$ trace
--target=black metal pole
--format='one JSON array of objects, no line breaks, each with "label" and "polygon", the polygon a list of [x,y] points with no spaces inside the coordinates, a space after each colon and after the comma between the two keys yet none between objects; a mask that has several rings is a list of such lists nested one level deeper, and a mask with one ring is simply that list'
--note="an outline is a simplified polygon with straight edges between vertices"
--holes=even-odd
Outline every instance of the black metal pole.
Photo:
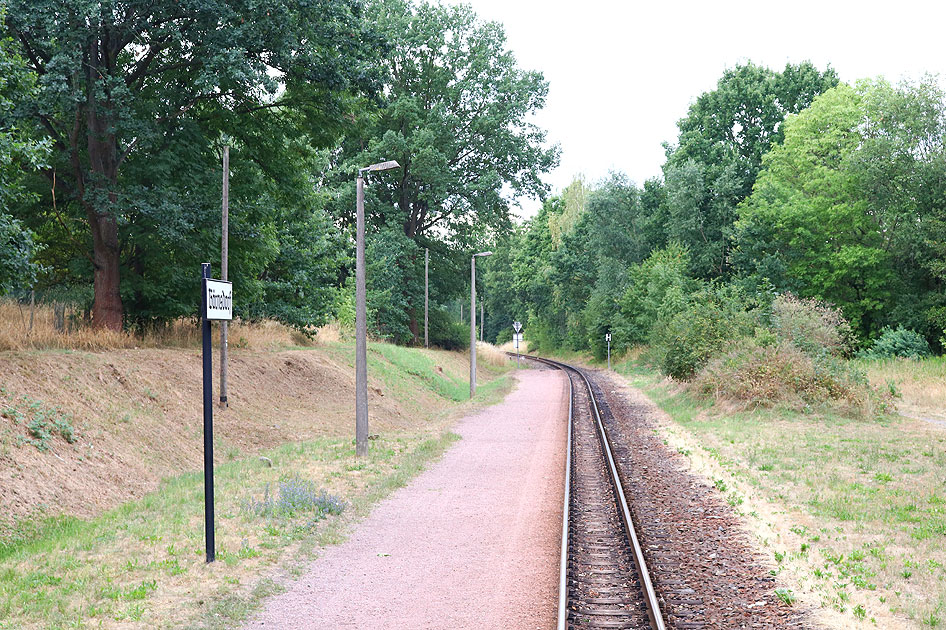
[{"label": "black metal pole", "polygon": [[210,263],[202,263],[201,290],[202,346],[203,390],[203,424],[204,458],[205,512],[206,563],[215,561],[214,518],[213,459],[213,413],[211,324],[207,317],[207,280],[210,276]]}]

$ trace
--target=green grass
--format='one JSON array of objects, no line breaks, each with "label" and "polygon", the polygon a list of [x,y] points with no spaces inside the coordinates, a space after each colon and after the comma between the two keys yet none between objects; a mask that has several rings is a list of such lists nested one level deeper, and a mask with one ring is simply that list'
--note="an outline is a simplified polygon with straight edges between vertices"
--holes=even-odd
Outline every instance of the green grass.
[{"label": "green grass", "polygon": [[[289,546],[304,549],[300,557],[310,557],[314,546],[340,541],[351,521],[365,515],[372,504],[407,482],[457,438],[449,433],[432,439],[421,436],[376,440],[367,459],[355,459],[351,441],[338,438],[282,446],[265,453],[273,464],[270,468],[255,458],[218,464],[215,469],[217,563],[210,568],[203,563],[203,483],[201,474],[186,474],[165,481],[159,491],[88,521],[65,517],[25,525],[22,536],[0,546],[0,628],[42,627],[63,628],[93,624],[106,619],[138,618],[156,627],[177,627],[189,615],[219,614],[223,600],[236,611],[251,611],[254,595],[230,595],[211,605],[175,601],[172,593],[184,587],[204,594],[209,602],[234,574],[249,580],[278,560]],[[259,517],[242,506],[249,498],[261,496],[266,486],[290,475],[315,479],[350,502],[344,514],[314,521],[305,512],[288,517]],[[234,598],[247,600],[243,606],[233,606]]]},{"label": "green grass", "polygon": [[[469,399],[469,386],[468,355],[430,351],[375,342],[369,343],[367,352],[369,380],[380,382],[386,392],[391,392],[403,402],[410,404],[417,394],[429,392],[446,401],[463,402]],[[514,364],[498,367],[481,360],[477,365],[477,398],[489,396],[491,391],[505,387],[503,379],[496,379],[514,370]],[[354,347],[349,343],[337,343],[326,346],[323,350],[345,360],[354,368]],[[445,366],[439,363],[446,358],[450,360]]]},{"label": "green grass", "polygon": [[[446,417],[460,408],[456,403],[468,400],[468,384],[462,376],[463,361],[457,356],[371,343],[369,370],[384,383],[385,395],[393,396],[417,416],[410,430],[383,435],[370,442],[369,457],[355,458],[353,439],[339,436],[288,444],[248,458],[233,450],[215,468],[217,563],[204,564],[203,476],[195,471],[164,480],[157,491],[89,520],[65,516],[19,522],[11,533],[0,540],[0,629],[97,627],[128,623],[147,628],[228,627],[246,618],[267,597],[282,587],[268,577],[278,568],[295,575],[320,546],[342,542],[353,523],[367,514],[372,505],[395,489],[404,486],[459,437],[442,429]],[[317,518],[310,512],[261,516],[248,505],[283,479],[308,480],[348,503],[344,513]],[[513,384],[503,369],[484,365],[474,405],[497,403]],[[354,356],[350,345],[339,344],[328,351]],[[452,364],[437,371],[437,357]],[[421,405],[418,396],[434,397]],[[435,415],[441,422],[428,423]]]},{"label": "green grass", "polygon": [[[703,452],[730,473],[729,487],[736,483],[775,504],[787,517],[816,523],[815,533],[803,537],[805,549],[778,551],[787,558],[796,560],[813,572],[823,604],[860,618],[879,610],[892,611],[917,623],[942,609],[946,600],[946,441],[946,432],[933,426],[893,416],[863,421],[829,414],[804,414],[781,410],[730,411],[697,398],[683,387],[666,382],[654,371],[636,361],[625,361],[615,367],[634,385],[642,389],[701,445]],[[863,604],[850,601],[855,592]]]}]

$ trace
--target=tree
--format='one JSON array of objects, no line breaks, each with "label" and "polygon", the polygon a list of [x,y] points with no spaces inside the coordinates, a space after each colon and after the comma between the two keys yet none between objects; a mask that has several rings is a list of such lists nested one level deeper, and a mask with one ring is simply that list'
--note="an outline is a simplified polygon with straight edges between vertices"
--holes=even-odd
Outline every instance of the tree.
[{"label": "tree", "polygon": [[679,136],[676,147],[666,146],[667,160],[664,166],[668,210],[667,237],[689,247],[693,274],[705,278],[728,276],[728,257],[737,205],[750,194],[762,162],[762,156],[782,141],[782,122],[785,116],[806,109],[814,97],[837,84],[837,75],[830,67],[821,73],[809,61],[798,65],[788,64],[781,73],[750,63],[727,70],[720,79],[715,90],[702,94],[690,108],[687,116],[678,122]]},{"label": "tree", "polygon": [[[115,329],[122,327],[124,313],[120,277],[124,240],[121,232],[130,207],[137,204],[139,211],[161,211],[164,183],[148,177],[147,161],[164,157],[164,166],[178,158],[170,170],[182,175],[209,147],[206,126],[211,119],[235,121],[268,108],[296,111],[322,140],[338,131],[342,117],[351,107],[353,93],[372,87],[372,66],[380,41],[364,28],[358,1],[316,0],[300,3],[278,0],[266,3],[205,0],[200,2],[156,1],[11,0],[7,28],[38,80],[36,98],[20,110],[44,130],[55,150],[55,160],[46,173],[51,180],[58,172],[58,193],[80,205],[91,240],[91,262],[94,279],[94,325]],[[137,156],[139,181],[134,181],[128,172]],[[172,215],[170,219],[194,220]]]},{"label": "tree", "polygon": [[818,97],[810,108],[785,121],[785,141],[765,156],[763,170],[750,197],[740,206],[734,262],[745,275],[804,296],[826,300],[841,308],[863,340],[877,334],[884,325],[903,324],[916,329],[927,327],[926,319],[941,293],[941,282],[930,276],[938,257],[925,240],[942,211],[946,190],[942,167],[946,159],[946,102],[933,79],[894,87],[884,81],[864,81],[853,87],[842,84]]},{"label": "tree", "polygon": [[[22,168],[36,168],[43,165],[47,154],[47,148],[42,142],[38,142],[16,123],[13,111],[17,103],[30,98],[34,91],[35,77],[28,72],[23,61],[13,50],[12,41],[8,38],[0,37],[0,296],[20,287],[31,286],[35,280],[37,269],[34,259],[36,248],[32,232],[25,228],[22,223],[9,214],[9,207],[29,197],[22,183]],[[5,21],[7,15],[0,4],[0,24]]]},{"label": "tree", "polygon": [[[545,133],[528,120],[544,104],[548,86],[541,73],[519,69],[500,24],[480,21],[468,5],[451,6],[406,0],[380,0],[371,6],[371,19],[391,43],[384,107],[362,120],[362,134],[349,134],[338,157],[335,178],[345,191],[337,200],[335,212],[350,224],[354,201],[350,183],[357,168],[383,160],[397,160],[402,168],[374,179],[367,191],[366,207],[373,209],[368,218],[376,232],[395,228],[417,243],[418,251],[429,246],[450,269],[460,269],[471,250],[510,230],[510,208],[518,196],[542,197],[547,189],[539,178],[556,164],[558,149],[544,147]],[[455,297],[446,285],[457,281],[440,274],[444,264],[431,265],[432,282],[444,296]],[[413,297],[406,300],[411,329],[417,334],[417,314],[421,308]]]}]

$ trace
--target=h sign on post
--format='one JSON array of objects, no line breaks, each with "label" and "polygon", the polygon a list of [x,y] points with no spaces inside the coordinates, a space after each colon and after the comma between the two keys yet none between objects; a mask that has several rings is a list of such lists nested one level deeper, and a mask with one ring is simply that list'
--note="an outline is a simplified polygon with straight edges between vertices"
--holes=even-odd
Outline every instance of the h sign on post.
[{"label": "h sign on post", "polygon": [[607,347],[608,365],[608,370],[611,370],[610,344],[611,340],[611,333],[609,332],[607,333],[606,334]]}]

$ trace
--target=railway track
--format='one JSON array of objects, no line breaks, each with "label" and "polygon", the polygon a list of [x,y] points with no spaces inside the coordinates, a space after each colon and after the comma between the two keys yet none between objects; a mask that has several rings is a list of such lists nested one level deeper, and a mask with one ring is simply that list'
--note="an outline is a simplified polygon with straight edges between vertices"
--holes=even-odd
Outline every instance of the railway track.
[{"label": "railway track", "polygon": [[590,382],[583,372],[569,365],[546,359],[527,357],[532,360],[565,372],[569,379],[570,402],[569,407],[565,503],[563,513],[563,524],[558,624],[559,630],[594,628],[665,630],[664,621],[624,492],[610,444]]}]

